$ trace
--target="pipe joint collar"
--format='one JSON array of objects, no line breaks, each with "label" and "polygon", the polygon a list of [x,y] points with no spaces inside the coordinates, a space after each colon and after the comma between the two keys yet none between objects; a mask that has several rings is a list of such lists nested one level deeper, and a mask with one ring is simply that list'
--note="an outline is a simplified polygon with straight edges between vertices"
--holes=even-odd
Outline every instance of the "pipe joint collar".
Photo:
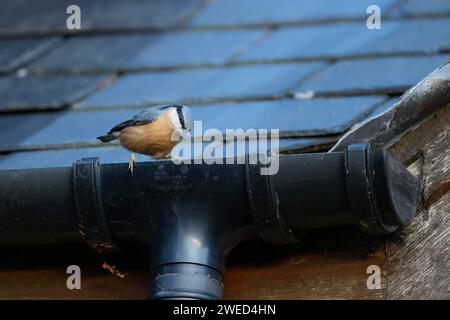
[{"label": "pipe joint collar", "polygon": [[345,153],[345,160],[347,187],[347,193],[350,205],[360,228],[363,232],[377,234],[394,232],[399,227],[409,223],[415,215],[416,209],[421,197],[421,185],[418,180],[407,171],[400,162],[395,159],[385,150],[372,150],[369,144],[354,144],[347,147]]},{"label": "pipe joint collar", "polygon": [[222,299],[223,293],[223,278],[221,273],[215,269],[204,265],[189,263],[172,263],[159,266],[154,271],[153,280],[150,287],[150,298],[158,300],[174,300],[178,299],[189,300],[218,300]]},{"label": "pipe joint collar", "polygon": [[86,241],[90,248],[99,253],[106,253],[110,252],[115,248],[113,239],[103,205],[100,176],[101,178],[101,166],[99,162],[99,158],[84,158],[73,163],[73,193],[75,206],[79,221],[79,230],[82,238]]},{"label": "pipe joint collar", "polygon": [[255,223],[258,229],[260,236],[268,243],[276,243],[280,244],[298,242],[292,229],[283,215],[280,209],[279,199],[275,189],[275,183],[272,175],[261,175],[261,164],[250,164],[247,158],[245,170],[246,184],[249,206]]}]

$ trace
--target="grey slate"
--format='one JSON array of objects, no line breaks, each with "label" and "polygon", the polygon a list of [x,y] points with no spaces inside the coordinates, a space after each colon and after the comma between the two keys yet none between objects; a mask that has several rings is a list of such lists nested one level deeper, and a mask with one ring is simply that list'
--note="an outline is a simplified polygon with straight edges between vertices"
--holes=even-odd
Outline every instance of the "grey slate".
[{"label": "grey slate", "polygon": [[216,100],[270,97],[277,97],[282,96],[291,88],[313,72],[324,66],[324,63],[304,63],[300,64],[261,65],[249,66],[240,66],[224,68],[196,69],[180,71],[144,73],[126,75],[120,78],[108,87],[97,93],[90,96],[79,105],[83,107],[132,106],[172,102],[212,101]]},{"label": "grey slate", "polygon": [[361,119],[357,122],[352,125],[347,131],[353,130],[354,128],[358,127],[373,118],[378,116],[394,106],[394,104],[398,101],[399,97],[395,97],[397,98],[388,99],[384,102],[380,104],[378,104],[372,112],[365,117]]},{"label": "grey slate", "polygon": [[344,61],[338,62],[322,72],[316,74],[293,90],[295,94],[301,94],[307,92],[312,92],[316,95],[365,94],[388,93],[402,93],[415,84],[437,67],[447,61],[450,55],[439,55],[435,56],[407,57],[393,57]]},{"label": "grey slate", "polygon": [[[0,155],[0,170],[35,168],[62,167],[71,166],[73,162],[85,157],[100,157],[102,163],[127,162],[129,157],[129,152],[119,147],[95,147],[93,148],[76,148],[57,150],[46,150],[19,152],[4,155]],[[137,155],[137,161],[149,161],[151,158],[140,155]]]},{"label": "grey slate", "polygon": [[369,142],[375,148],[391,146],[402,136],[413,130],[423,122],[423,121],[448,105],[450,101],[450,59],[447,62],[439,66],[401,96],[394,108],[389,109],[381,115],[350,131],[332,148],[335,150],[341,150],[350,143],[361,142]]},{"label": "grey slate", "polygon": [[2,0],[0,14],[0,34],[58,32],[72,32],[66,28],[66,20],[69,15],[65,13],[68,6],[74,4],[78,5],[81,10],[81,32],[96,30],[120,30],[150,28],[162,28],[178,25],[190,17],[202,5],[203,0],[172,0],[168,1],[160,0],[143,1],[139,0],[100,0],[95,1],[89,0],[40,0],[38,5],[31,5],[29,0]]},{"label": "grey slate", "polygon": [[[16,152],[8,154],[0,154],[0,170],[24,169],[37,168],[62,167],[72,166],[73,162],[85,157],[100,157],[100,163],[128,163],[130,153],[123,148],[112,146],[105,147],[77,148],[49,150],[29,151]],[[316,138],[281,139],[279,149],[282,152],[292,152],[311,147],[317,147],[321,145],[328,145],[336,141],[336,137],[320,137]],[[139,162],[144,161],[154,161],[154,159],[145,155],[135,154],[138,162],[136,172],[138,172]],[[249,148],[245,148],[247,154]],[[203,144],[203,148],[208,144]],[[201,151],[205,149],[197,149]]]},{"label": "grey slate", "polygon": [[[373,1],[367,0],[351,0],[341,1],[336,5],[328,0],[317,0],[313,1],[305,0],[269,0],[265,1],[257,0],[218,0],[213,2],[211,1],[208,7],[193,17],[191,24],[195,26],[254,25],[280,23],[305,22],[354,19],[367,17],[366,10],[369,5],[373,4]],[[379,0],[375,2],[380,7],[382,12],[388,12],[395,0]]]},{"label": "grey slate", "polygon": [[446,15],[450,15],[450,1],[446,0],[406,0],[401,3],[399,11],[400,11],[402,15],[407,16]]},{"label": "grey slate", "polygon": [[[283,137],[280,142],[283,151],[291,152],[325,149],[349,128],[390,108],[396,100],[374,94],[401,93],[447,59],[448,55],[429,55],[449,51],[449,17],[436,17],[450,15],[449,1],[393,0],[350,0],[332,3],[328,0],[309,1],[305,0],[218,0],[214,1],[198,0],[102,1],[78,0],[82,13],[82,32],[97,31],[88,35],[72,35],[64,40],[64,46],[47,47],[39,42],[47,38],[0,39],[0,70],[11,71],[24,66],[37,71],[96,71],[90,75],[35,75],[19,78],[15,75],[0,76],[0,112],[61,108],[77,102],[82,110],[4,114],[0,118],[0,169],[58,166],[69,166],[80,157],[99,156],[103,162],[128,162],[128,152],[116,146],[101,145],[95,138],[120,121],[150,104],[164,102],[209,102],[192,106],[195,118],[204,121],[204,128],[279,128]],[[65,28],[67,0],[41,0],[38,5],[30,5],[29,0],[1,0],[0,34],[31,33],[72,33]],[[369,4],[378,4],[382,11],[382,30],[372,30],[365,28],[366,9]],[[104,70],[128,70],[176,67],[196,67],[188,70],[159,72],[124,73],[115,81],[107,74],[99,74]],[[229,66],[237,58],[238,62],[283,60],[291,63],[262,64],[247,66]],[[165,32],[148,32],[154,28],[173,28],[186,22],[194,29]],[[353,95],[368,94],[374,96],[320,98],[321,95]],[[297,62],[302,59],[330,60],[334,63]],[[293,93],[314,99],[285,99]],[[366,55],[371,59],[347,60],[353,57]],[[197,68],[205,65],[226,66],[219,68]],[[138,161],[150,161],[150,157],[138,156]],[[273,24],[280,25],[273,31],[266,31]],[[379,55],[400,56],[387,58],[373,57]],[[110,81],[108,86],[102,86],[104,78]],[[115,108],[135,105],[141,108]],[[238,27],[227,30],[220,29],[228,26]],[[403,19],[383,19],[389,16]],[[419,54],[429,54],[421,57],[412,57]],[[408,16],[421,16],[415,20]],[[205,30],[209,25],[215,30]]]},{"label": "grey slate", "polygon": [[400,97],[398,97],[387,100],[386,102],[385,102],[379,105],[374,109],[370,115],[368,115],[366,119],[371,119],[369,118],[375,117],[379,115],[395,105],[398,102],[399,98]]},{"label": "grey slate", "polygon": [[43,38],[6,38],[0,39],[0,74],[10,72],[25,65],[29,62],[43,54],[52,48],[57,44],[59,39],[56,37],[47,37]]},{"label": "grey slate", "polygon": [[17,111],[44,109],[58,109],[76,101],[94,90],[100,85],[101,81],[106,79],[108,75],[69,76],[60,75],[46,76],[38,76],[28,75],[24,77],[20,77],[14,74],[14,75],[0,77],[0,112]]},{"label": "grey slate", "polygon": [[261,129],[279,129],[281,136],[299,137],[304,136],[340,134],[354,123],[372,112],[376,105],[383,101],[384,97],[371,96],[369,97],[359,97],[328,99],[296,100],[277,100],[218,105],[205,105],[192,108],[195,119],[203,120],[203,130],[210,128],[216,128],[224,132],[226,129],[241,128],[245,130],[250,128]]},{"label": "grey slate", "polygon": [[[288,137],[296,137],[316,135],[329,135],[342,133],[353,124],[372,112],[377,105],[383,102],[384,97],[371,96],[328,99],[298,100],[284,100],[212,105],[191,106],[194,120],[202,121],[203,132],[211,128],[220,129],[224,134],[226,129],[280,129],[280,136]],[[112,110],[70,112],[52,112],[32,114],[17,114],[0,117],[0,152],[30,149],[85,146],[101,144],[95,137],[103,134],[115,125],[138,113],[142,109],[120,109]]]},{"label": "grey slate", "polygon": [[450,50],[450,18],[433,18],[435,19],[415,20],[383,21],[381,30],[369,30],[364,23],[327,24],[311,26],[280,28],[239,56],[238,61],[271,61],[275,60],[332,58],[349,56],[416,53],[438,53],[445,50]]},{"label": "grey slate", "polygon": [[30,66],[30,69],[47,70],[69,70],[122,69],[133,69],[157,67],[169,67],[191,65],[210,65],[225,64],[233,56],[246,48],[250,43],[262,35],[262,30],[230,30],[228,31],[206,31],[157,33],[118,35],[106,35],[86,37],[74,37],[68,40],[60,47]]}]

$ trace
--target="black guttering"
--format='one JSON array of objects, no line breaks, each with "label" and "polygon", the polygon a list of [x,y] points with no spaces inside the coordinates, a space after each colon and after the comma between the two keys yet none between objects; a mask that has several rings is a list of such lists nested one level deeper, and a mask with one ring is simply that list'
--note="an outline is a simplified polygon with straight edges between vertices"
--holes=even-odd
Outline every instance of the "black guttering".
[{"label": "black guttering", "polygon": [[280,156],[279,171],[275,176],[260,176],[260,165],[247,164],[237,165],[191,165],[187,164],[177,165],[170,161],[139,163],[139,170],[133,177],[127,173],[126,164],[100,164],[96,157],[75,162],[73,167],[59,168],[0,171],[0,246],[7,246],[86,241],[92,248],[100,252],[112,249],[123,241],[136,241],[148,243],[154,274],[150,295],[154,299],[182,298],[221,299],[223,287],[222,281],[227,256],[237,243],[259,234],[267,243],[294,243],[296,231],[356,223],[366,233],[388,233],[409,222],[414,215],[420,198],[420,184],[407,170],[384,150],[373,150],[367,145],[355,143],[342,152],[305,154]]}]

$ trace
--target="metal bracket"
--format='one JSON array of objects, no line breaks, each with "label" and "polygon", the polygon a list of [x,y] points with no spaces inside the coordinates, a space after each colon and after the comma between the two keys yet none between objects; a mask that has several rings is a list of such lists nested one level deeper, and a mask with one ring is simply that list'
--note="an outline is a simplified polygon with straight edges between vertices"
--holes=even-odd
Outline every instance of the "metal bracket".
[{"label": "metal bracket", "polygon": [[100,177],[101,177],[99,158],[83,158],[73,163],[73,180],[75,208],[79,218],[79,229],[82,237],[93,250],[99,253],[111,252],[114,247],[114,242],[105,214],[103,206]]}]

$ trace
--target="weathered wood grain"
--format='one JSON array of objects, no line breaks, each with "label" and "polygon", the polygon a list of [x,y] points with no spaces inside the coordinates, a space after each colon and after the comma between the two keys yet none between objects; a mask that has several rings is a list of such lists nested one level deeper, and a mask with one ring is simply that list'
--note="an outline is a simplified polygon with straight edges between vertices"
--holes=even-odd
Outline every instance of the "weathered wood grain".
[{"label": "weathered wood grain", "polygon": [[450,159],[450,105],[443,109],[425,121],[421,126],[404,137],[393,149],[397,157],[406,160],[416,154],[421,154],[423,158],[423,186],[424,204],[412,223],[403,230],[403,242],[389,242],[387,248],[388,270],[387,299],[450,299]]},{"label": "weathered wood grain", "polygon": [[350,255],[345,252],[330,254],[318,252],[314,253],[294,253],[268,263],[252,264],[243,265],[239,263],[230,265],[227,272],[225,283],[225,299],[289,299],[293,300],[314,299],[384,299],[385,284],[384,280],[380,289],[368,290],[366,284],[368,275],[366,271],[368,266],[377,265],[384,271],[385,256],[383,250],[379,250],[375,253],[363,258]]},{"label": "weathered wood grain", "polygon": [[[31,248],[8,249],[0,251],[2,258],[0,265],[0,299],[145,299],[148,294],[148,284],[150,280],[150,274],[146,258],[138,253],[132,253],[119,259],[115,258],[107,262],[111,265],[115,264],[120,272],[127,275],[122,279],[113,275],[108,271],[102,268],[103,260],[95,254],[86,246],[67,246],[69,247]],[[67,277],[66,269],[70,265],[78,265],[81,270],[81,290],[69,290],[66,285]]]}]

